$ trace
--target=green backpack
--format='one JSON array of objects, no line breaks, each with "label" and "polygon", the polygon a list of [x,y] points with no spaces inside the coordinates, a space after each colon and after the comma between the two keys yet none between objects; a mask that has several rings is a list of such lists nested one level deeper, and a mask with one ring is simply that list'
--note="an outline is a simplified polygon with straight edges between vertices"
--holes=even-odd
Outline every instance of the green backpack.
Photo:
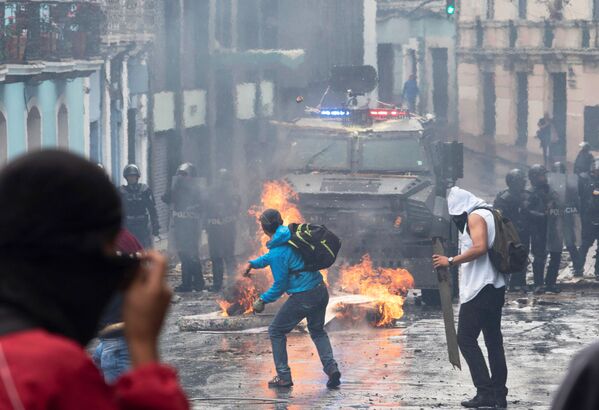
[{"label": "green backpack", "polygon": [[483,209],[492,212],[494,218],[495,230],[495,239],[492,247],[488,249],[489,258],[492,264],[500,273],[507,274],[522,272],[527,268],[529,262],[528,255],[528,251],[522,243],[515,227],[511,220],[503,215],[500,211],[489,207],[475,207],[472,211]]}]

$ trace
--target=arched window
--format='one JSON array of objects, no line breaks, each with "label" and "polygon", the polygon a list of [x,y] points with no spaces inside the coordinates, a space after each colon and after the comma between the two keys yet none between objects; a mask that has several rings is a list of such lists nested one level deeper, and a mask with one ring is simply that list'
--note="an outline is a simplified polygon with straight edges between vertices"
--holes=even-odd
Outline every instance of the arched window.
[{"label": "arched window", "polygon": [[69,138],[68,136],[69,132],[68,115],[68,111],[64,103],[60,108],[58,112],[57,124],[58,126],[58,146],[67,149],[69,146]]},{"label": "arched window", "polygon": [[38,108],[34,106],[29,110],[27,120],[27,147],[28,151],[38,149],[41,147],[41,117]]},{"label": "arched window", "polygon": [[7,123],[4,114],[0,111],[0,164],[4,165],[7,161],[8,155],[7,127]]}]

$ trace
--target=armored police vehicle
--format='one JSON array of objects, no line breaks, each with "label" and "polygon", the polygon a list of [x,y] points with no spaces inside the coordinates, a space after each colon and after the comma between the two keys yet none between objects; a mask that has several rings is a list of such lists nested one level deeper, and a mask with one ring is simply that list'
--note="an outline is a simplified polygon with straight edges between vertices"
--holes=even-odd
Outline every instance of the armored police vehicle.
[{"label": "armored police vehicle", "polygon": [[[438,280],[431,262],[433,235],[437,236],[439,218],[434,218],[435,196],[444,195],[445,186],[440,187],[438,156],[438,147],[435,143],[434,120],[416,116],[398,108],[357,109],[341,108],[320,108],[313,116],[292,122],[276,123],[283,155],[283,177],[298,194],[300,210],[307,222],[325,225],[339,236],[343,243],[339,257],[342,262],[356,263],[366,254],[370,255],[376,267],[404,267],[414,276],[416,289],[421,289],[424,301],[432,304],[437,297]],[[455,234],[450,232],[452,224],[444,217],[442,231],[455,249]]]}]

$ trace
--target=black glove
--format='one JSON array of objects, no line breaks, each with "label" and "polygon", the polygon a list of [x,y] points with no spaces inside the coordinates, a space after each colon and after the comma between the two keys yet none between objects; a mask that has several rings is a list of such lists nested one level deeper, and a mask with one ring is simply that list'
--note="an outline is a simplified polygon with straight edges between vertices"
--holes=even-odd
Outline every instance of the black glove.
[{"label": "black glove", "polygon": [[260,299],[255,300],[253,304],[253,309],[255,313],[260,313],[264,311],[265,307],[265,303],[262,299],[258,298]]}]

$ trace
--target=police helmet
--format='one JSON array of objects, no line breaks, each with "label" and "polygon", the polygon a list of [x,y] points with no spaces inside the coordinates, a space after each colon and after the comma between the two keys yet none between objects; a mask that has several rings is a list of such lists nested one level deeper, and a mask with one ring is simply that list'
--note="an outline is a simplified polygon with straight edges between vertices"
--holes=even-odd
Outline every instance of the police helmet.
[{"label": "police helmet", "polygon": [[528,174],[531,184],[535,185],[539,179],[539,177],[544,176],[547,174],[547,170],[545,166],[540,164],[534,164],[529,170]]},{"label": "police helmet", "polygon": [[591,146],[588,142],[584,141],[579,144],[579,146],[581,149],[581,151],[583,151],[587,152],[591,150]]},{"label": "police helmet", "polygon": [[178,167],[176,175],[187,175],[192,177],[196,177],[197,176],[197,172],[196,168],[193,164],[189,162],[185,162]]},{"label": "police helmet", "polygon": [[515,168],[511,170],[506,176],[506,183],[509,188],[514,189],[518,188],[523,189],[526,184],[526,178],[524,172],[520,169]]},{"label": "police helmet", "polygon": [[123,175],[126,178],[130,176],[142,177],[139,169],[137,165],[133,164],[129,164],[124,168]]},{"label": "police helmet", "polygon": [[559,161],[558,161],[554,163],[552,167],[552,172],[557,173],[565,174],[566,172],[566,166],[563,162]]}]

